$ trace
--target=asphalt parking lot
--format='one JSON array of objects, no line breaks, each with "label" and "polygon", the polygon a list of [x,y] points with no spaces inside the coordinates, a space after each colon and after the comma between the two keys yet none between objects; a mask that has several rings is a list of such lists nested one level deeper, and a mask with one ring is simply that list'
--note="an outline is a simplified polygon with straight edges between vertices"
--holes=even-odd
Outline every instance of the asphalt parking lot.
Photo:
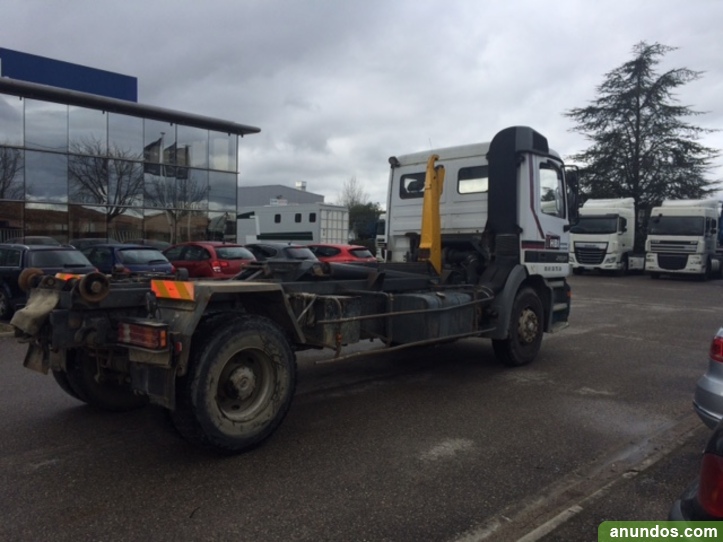
[{"label": "asphalt parking lot", "polygon": [[0,540],[111,540],[415,540],[595,540],[598,524],[605,519],[664,520],[672,502],[695,475],[697,455],[707,432],[691,410],[694,383],[706,367],[709,342],[721,323],[722,281],[652,280],[644,276],[613,277],[587,275],[571,277],[573,308],[570,328],[545,339],[540,357],[529,366],[508,370],[495,361],[489,342],[473,339],[440,346],[324,364],[318,351],[299,355],[299,385],[289,416],[267,444],[245,455],[222,459],[191,447],[170,429],[161,410],[150,408],[118,416],[96,412],[63,393],[51,378],[22,368],[24,348],[10,337],[0,338],[4,354],[0,387],[0,498],[5,505]]}]

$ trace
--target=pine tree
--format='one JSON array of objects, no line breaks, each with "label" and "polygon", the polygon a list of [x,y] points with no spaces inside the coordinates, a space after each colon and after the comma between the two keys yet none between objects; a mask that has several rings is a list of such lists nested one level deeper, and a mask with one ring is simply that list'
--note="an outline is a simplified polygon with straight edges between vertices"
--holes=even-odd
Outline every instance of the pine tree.
[{"label": "pine tree", "polygon": [[697,143],[702,135],[714,131],[689,124],[681,119],[703,114],[679,104],[674,92],[677,88],[701,77],[702,73],[683,68],[673,69],[660,74],[655,70],[662,56],[676,48],[655,43],[650,45],[642,41],[633,47],[634,58],[606,74],[604,81],[597,89],[598,97],[586,107],[571,109],[564,114],[577,122],[572,131],[583,135],[593,143],[588,149],[571,158],[581,164],[581,191],[587,198],[634,198],[637,210],[648,210],[665,199],[699,199],[710,195],[714,190],[715,183],[705,178],[719,152]]}]

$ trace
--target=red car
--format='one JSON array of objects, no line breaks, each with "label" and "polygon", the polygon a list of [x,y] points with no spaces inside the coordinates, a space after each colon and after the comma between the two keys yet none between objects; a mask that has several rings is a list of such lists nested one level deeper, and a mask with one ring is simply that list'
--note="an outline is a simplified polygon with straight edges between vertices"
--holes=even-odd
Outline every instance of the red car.
[{"label": "red car", "polygon": [[250,262],[255,260],[254,255],[247,249],[240,245],[213,241],[199,241],[173,245],[162,252],[170,262],[177,268],[187,269],[191,278],[208,278],[217,279],[230,278],[239,273]]},{"label": "red car", "polygon": [[307,246],[321,262],[345,263],[358,263],[377,262],[377,260],[368,248],[359,245],[337,244],[313,244]]}]

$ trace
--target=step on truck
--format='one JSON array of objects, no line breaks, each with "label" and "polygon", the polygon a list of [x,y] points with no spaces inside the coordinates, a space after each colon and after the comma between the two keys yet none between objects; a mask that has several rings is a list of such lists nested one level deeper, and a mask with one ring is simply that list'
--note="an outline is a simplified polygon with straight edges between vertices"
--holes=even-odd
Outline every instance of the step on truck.
[{"label": "step on truck", "polygon": [[645,272],[655,279],[664,274],[696,277],[701,280],[707,280],[715,276],[720,276],[722,268],[722,258],[718,245],[718,231],[721,212],[721,204],[719,200],[710,199],[706,200],[663,200],[662,205],[651,210],[646,241]]},{"label": "step on truck", "polygon": [[625,275],[630,271],[644,271],[644,254],[634,254],[636,230],[635,202],[633,198],[621,198],[619,199],[587,199],[580,209],[578,222],[570,230],[570,262],[574,274],[581,274],[586,271],[598,271],[621,275]]},{"label": "step on truck", "polygon": [[[182,275],[131,278],[93,273],[82,276],[44,275],[38,270],[26,270],[19,282],[29,293],[28,304],[11,319],[17,339],[28,344],[25,367],[53,376],[61,388],[76,399],[103,410],[126,411],[151,403],[168,409],[172,423],[183,437],[198,445],[226,454],[240,453],[259,445],[279,427],[291,404],[296,382],[295,352],[306,349],[331,349],[334,359],[360,355],[344,350],[347,345],[374,338],[379,347],[364,355],[475,337],[491,338],[495,355],[507,366],[530,364],[539,352],[544,334],[567,326],[571,298],[568,283],[568,226],[575,213],[576,184],[542,135],[528,127],[512,127],[499,132],[489,144],[466,150],[441,151],[424,160],[411,156],[390,159],[392,200],[415,190],[424,192],[416,210],[404,208],[406,231],[405,260],[356,265],[300,261],[258,262],[230,281],[188,280]],[[450,228],[449,215],[440,212],[440,197],[468,196],[463,213],[483,217],[484,225],[463,222]],[[403,210],[388,206],[388,224],[395,224],[394,213]],[[423,184],[413,188],[411,178]]]}]

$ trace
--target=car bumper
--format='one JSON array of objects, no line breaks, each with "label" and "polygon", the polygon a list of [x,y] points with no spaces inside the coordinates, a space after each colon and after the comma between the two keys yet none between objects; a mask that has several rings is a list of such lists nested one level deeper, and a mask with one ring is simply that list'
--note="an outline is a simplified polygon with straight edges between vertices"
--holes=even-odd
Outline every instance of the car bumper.
[{"label": "car bumper", "polygon": [[723,381],[720,377],[720,375],[714,374],[709,370],[698,380],[695,391],[693,402],[694,410],[705,424],[712,429],[723,417]]}]

